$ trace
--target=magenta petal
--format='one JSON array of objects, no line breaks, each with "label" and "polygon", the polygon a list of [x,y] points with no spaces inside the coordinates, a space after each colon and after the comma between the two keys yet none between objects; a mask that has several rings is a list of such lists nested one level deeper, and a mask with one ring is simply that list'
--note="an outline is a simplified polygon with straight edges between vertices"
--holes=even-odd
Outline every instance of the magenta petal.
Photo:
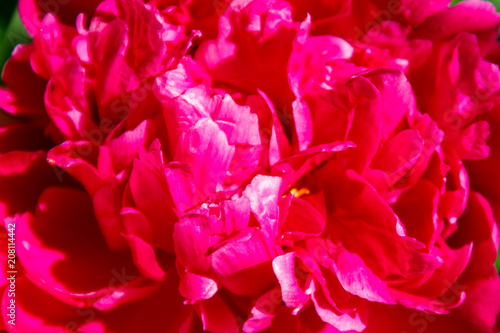
[{"label": "magenta petal", "polygon": [[167,182],[164,176],[164,167],[156,161],[145,158],[134,160],[129,182],[130,190],[136,206],[137,210],[141,211],[148,220],[154,233],[155,245],[162,248],[167,251],[172,251],[171,237],[174,221],[178,220],[174,212]]},{"label": "magenta petal", "polygon": [[211,262],[207,252],[209,248],[209,221],[206,216],[198,215],[186,215],[175,224],[173,234],[175,251],[177,256],[177,259],[184,267],[193,272],[203,272],[208,270]]},{"label": "magenta petal", "polygon": [[192,173],[188,165],[174,162],[168,164],[165,170],[165,175],[168,185],[169,191],[178,217],[181,216],[190,209],[194,207],[198,201]]},{"label": "magenta petal", "polygon": [[430,182],[422,178],[417,184],[401,194],[396,202],[390,205],[403,224],[408,237],[412,237],[426,245],[426,248],[430,251],[434,245],[437,236],[439,219],[437,212],[437,208],[440,196],[439,189]]},{"label": "magenta petal", "polygon": [[354,142],[357,148],[354,150],[349,150],[344,153],[348,158],[348,167],[358,172],[362,172],[374,157],[378,149],[382,136],[382,117],[381,108],[382,102],[379,91],[376,88],[370,81],[362,76],[358,76],[349,80],[346,84],[350,91],[352,98],[359,101],[354,108],[354,114],[351,126],[347,136],[347,140]]},{"label": "magenta petal", "polygon": [[494,29],[500,21],[500,16],[496,11],[494,5],[488,2],[478,1],[465,1],[445,9],[429,17],[421,24],[417,26],[411,35],[414,38],[427,38],[433,40],[441,40],[452,36],[461,32],[477,32],[490,29]]},{"label": "magenta petal", "polygon": [[221,205],[221,218],[224,222],[225,226],[225,231],[228,235],[232,233],[243,229],[247,227],[249,222],[250,216],[250,203],[249,199],[245,197],[241,197],[241,198],[223,201]]},{"label": "magenta petal", "polygon": [[497,223],[494,218],[490,204],[482,195],[475,191],[471,191],[468,200],[467,208],[457,222],[458,226],[458,230],[447,239],[448,244],[456,248],[471,243],[473,244],[471,258],[464,272],[461,276],[462,281],[474,280],[480,278],[491,275],[495,272],[494,263],[498,254],[500,233]]},{"label": "magenta petal", "polygon": [[391,186],[400,179],[415,165],[423,150],[424,144],[422,138],[417,130],[408,129],[400,132],[383,144],[371,162],[370,167],[384,171],[388,176],[388,186]]},{"label": "magenta petal", "polygon": [[378,277],[373,272],[364,262],[361,257],[354,253],[351,253],[341,246],[337,246],[327,240],[317,238],[306,240],[308,251],[316,256],[316,261],[328,269],[331,269],[335,274],[343,288],[350,293],[373,302],[379,302],[387,304],[396,304],[395,299],[391,294],[386,284]]},{"label": "magenta petal", "polygon": [[58,179],[63,171],[51,166],[45,161],[46,151],[24,152],[26,151],[11,151],[0,155],[0,218],[11,216],[17,213],[22,213],[34,209],[39,196],[47,186],[57,183],[63,179]]},{"label": "magenta petal", "polygon": [[[40,33],[34,36],[34,42],[37,47],[30,60],[33,70],[39,75],[47,79],[51,76],[59,74],[63,68],[79,67],[77,62],[71,51],[72,40],[77,36],[77,30],[73,25],[68,25],[61,23],[59,19],[52,12],[43,18],[40,29]],[[74,91],[74,96],[82,95],[85,91]],[[71,82],[73,78],[67,77],[68,82]],[[68,66],[68,62],[73,64]]]},{"label": "magenta petal", "polygon": [[490,133],[489,124],[485,121],[479,121],[470,125],[466,128],[462,130],[461,136],[462,136],[461,140],[462,148],[463,153],[462,158],[467,159],[483,159],[488,157],[491,148],[487,145],[486,140]]},{"label": "magenta petal", "polygon": [[19,13],[21,20],[25,26],[28,33],[33,37],[38,31],[45,13],[39,10],[39,4],[37,5],[36,1],[32,0],[19,0]]},{"label": "magenta petal", "polygon": [[44,114],[44,102],[43,98],[47,83],[46,80],[35,74],[30,64],[30,59],[36,47],[32,44],[20,44],[15,47],[9,60],[5,63],[2,74],[2,80],[8,89],[2,87],[0,90],[0,108],[10,114],[17,115],[34,115],[38,116]]},{"label": "magenta petal", "polygon": [[[221,284],[232,292],[239,295],[252,295],[267,288],[277,282],[272,271],[271,262],[275,255],[276,249],[270,246],[266,236],[260,229],[254,228],[247,228],[234,235],[217,246],[212,253],[212,268],[218,277]],[[259,276],[258,281],[253,276]]]},{"label": "magenta petal", "polygon": [[288,214],[281,230],[281,240],[286,241],[296,241],[313,236],[318,236],[323,233],[326,221],[319,211],[306,201],[299,198],[292,197],[288,210]]},{"label": "magenta petal", "polygon": [[348,141],[346,142],[334,142],[329,144],[319,145],[284,159],[274,165],[271,170],[271,174],[274,176],[280,176],[289,187],[293,186],[295,182],[308,173],[333,156],[337,153],[349,149],[347,148],[356,147],[354,143]]},{"label": "magenta petal", "polygon": [[292,105],[296,131],[298,141],[298,145],[299,151],[303,151],[307,149],[312,142],[313,132],[312,126],[311,113],[308,106],[306,102],[298,100],[295,100]]},{"label": "magenta petal", "polygon": [[96,37],[93,47],[93,54],[95,58],[96,70],[96,77],[94,82],[96,93],[96,99],[99,106],[99,114],[101,118],[110,120],[114,123],[117,123],[125,117],[128,113],[130,107],[122,102],[125,98],[125,94],[133,90],[139,86],[139,82],[132,69],[126,62],[124,53],[127,45],[129,42],[127,34],[128,30],[126,23],[121,20],[115,20],[103,27],[101,31]]},{"label": "magenta petal", "polygon": [[163,104],[167,104],[170,100],[183,94],[189,89],[201,84],[210,86],[210,77],[206,74],[201,66],[190,58],[186,57],[181,59],[176,69],[168,71],[164,74],[156,79],[153,87],[153,91],[155,95]]},{"label": "magenta petal", "polygon": [[200,120],[204,118],[210,118],[210,112],[215,106],[215,99],[211,98],[211,91],[207,86],[201,85],[188,90],[183,94],[178,96],[171,101],[168,99],[163,102],[164,96],[160,96],[160,100],[162,101],[163,113],[168,134],[171,151],[175,151],[182,133],[187,132]]},{"label": "magenta petal", "polygon": [[470,284],[466,290],[467,294],[466,302],[461,307],[456,310],[459,314],[467,323],[469,327],[474,327],[479,332],[491,332],[497,331],[498,325],[498,320],[500,313],[500,301],[498,297],[500,290],[500,279],[496,273],[493,273],[490,277],[479,279]]},{"label": "magenta petal", "polygon": [[275,249],[267,246],[264,234],[260,229],[252,228],[247,228],[221,244],[212,254],[212,265],[215,272],[223,277],[228,276],[244,269],[272,260],[274,256]]},{"label": "magenta petal", "polygon": [[[121,219],[118,215],[120,211],[121,194],[124,186],[125,178],[115,177],[111,170],[97,167],[98,161],[98,157],[106,156],[106,149],[90,143],[86,141],[79,141],[75,142],[67,141],[53,148],[47,155],[47,161],[51,164],[60,168],[78,180],[92,197],[94,205],[95,213],[107,242],[110,247],[116,249],[122,249],[126,245],[124,239],[119,235],[123,230]],[[64,171],[61,175],[64,177]]]},{"label": "magenta petal", "polygon": [[47,155],[47,160],[49,164],[62,169],[78,180],[85,188],[89,194],[93,195],[102,186],[104,182],[95,165],[97,157],[99,151],[99,147],[87,141],[66,141],[61,144],[51,149]]},{"label": "magenta petal", "polygon": [[82,0],[75,0],[63,3],[64,2],[43,2],[32,0],[21,0],[19,3],[19,10],[21,19],[27,30],[31,36],[35,36],[39,30],[41,21],[46,14],[51,13],[57,15],[58,19],[62,20],[65,25],[73,25],[77,17],[80,13],[84,13],[87,15],[92,15],[99,4],[102,0],[92,0],[88,1]]},{"label": "magenta petal", "polygon": [[251,145],[255,146],[260,144],[260,139],[258,131],[258,119],[257,115],[250,113],[249,107],[242,107],[237,105],[229,95],[226,95],[221,102],[220,108],[212,116],[216,122],[226,135],[230,145],[238,144]]},{"label": "magenta petal", "polygon": [[255,216],[266,236],[270,240],[274,240],[278,233],[278,214],[279,216],[278,202],[280,193],[281,179],[278,177],[273,177],[258,175],[252,181],[250,185],[248,185],[243,194],[250,202],[252,212]]},{"label": "magenta petal", "polygon": [[[311,296],[313,302],[317,313],[322,320],[327,323],[333,326],[340,331],[348,331],[352,330],[358,332],[360,332],[364,330],[366,326],[361,319],[357,312],[350,314],[347,313],[343,314],[339,313],[331,306],[323,295],[322,291],[314,290]],[[316,288],[316,282],[312,285]]]},{"label": "magenta petal", "polygon": [[[346,173],[337,178],[332,177],[325,195],[329,209],[326,228],[328,232],[350,252],[355,253],[360,256],[368,267],[378,276],[382,278],[395,274],[408,277],[414,274],[417,266],[427,267],[428,257],[419,251],[424,245],[406,236],[397,217],[385,201],[364,179],[351,170]],[[415,262],[407,261],[410,257],[415,257]],[[358,241],[363,238],[363,242]]]},{"label": "magenta petal", "polygon": [[234,312],[234,309],[228,304],[226,302],[224,298],[217,294],[207,300],[196,303],[198,313],[203,323],[203,330],[216,333],[237,333],[239,330],[239,325],[238,318]]},{"label": "magenta petal", "polygon": [[226,135],[220,129],[216,123],[209,118],[206,118],[199,121],[190,129],[186,132],[182,134],[175,152],[175,159],[181,162],[190,164],[192,170],[197,191],[200,198],[205,198],[214,192],[216,185],[223,183],[232,158],[234,157],[235,148],[229,145]]},{"label": "magenta petal", "polygon": [[186,271],[181,274],[179,287],[179,291],[181,295],[189,300],[205,300],[211,298],[217,292],[218,288],[216,281],[210,278]]},{"label": "magenta petal", "polygon": [[309,32],[311,25],[311,17],[307,15],[306,19],[301,23],[299,29],[293,42],[293,47],[288,66],[288,78],[290,86],[296,98],[302,98],[303,94],[302,90],[300,86],[301,81],[304,74],[304,67],[307,51],[306,47],[309,37]]},{"label": "magenta petal", "polygon": [[[74,331],[85,333],[96,333],[111,332],[134,333],[143,331],[154,332],[160,327],[166,331],[187,333],[198,332],[202,329],[192,308],[182,305],[182,299],[177,291],[178,278],[176,271],[169,273],[169,279],[154,293],[138,301],[112,310],[86,309],[70,306],[60,301],[38,288],[25,278],[21,276],[16,282],[16,325],[8,327],[10,332],[49,333],[60,333]],[[6,308],[8,300],[6,293],[2,300],[2,307]],[[5,322],[10,319],[2,310]],[[170,302],[165,302],[166,298]]]},{"label": "magenta petal", "polygon": [[295,273],[295,260],[296,254],[292,252],[276,257],[273,261],[273,269],[280,284],[282,297],[287,307],[294,308],[301,308],[310,298],[299,285]]},{"label": "magenta petal", "polygon": [[421,23],[428,17],[435,13],[440,11],[448,7],[450,1],[446,0],[405,0],[400,4],[403,14],[408,20],[412,25],[417,25]]},{"label": "magenta petal", "polygon": [[378,69],[361,74],[362,76],[370,80],[372,84],[376,87],[380,94],[382,104],[380,110],[381,114],[382,132],[382,140],[386,140],[394,134],[394,131],[407,112],[409,108],[414,107],[415,101],[411,85],[402,71],[391,69]]},{"label": "magenta petal", "polygon": [[[258,88],[267,94],[280,109],[292,101],[293,95],[289,89],[287,77],[287,60],[291,51],[291,45],[296,33],[297,27],[291,16],[290,4],[282,0],[269,2],[259,0],[255,1],[236,3],[228,8],[219,20],[219,34],[216,40],[209,40],[202,43],[196,54],[195,60],[205,65],[214,83],[229,85],[248,92],[256,93]],[[255,70],[248,71],[249,67]]]},{"label": "magenta petal", "polygon": [[339,281],[346,291],[365,299],[375,302],[379,302],[387,304],[396,304],[395,299],[390,293],[385,283],[383,282],[367,267],[359,256],[343,249],[336,253],[333,263],[333,268]]},{"label": "magenta petal", "polygon": [[125,230],[127,234],[133,235],[147,242],[152,242],[153,238],[153,234],[152,229],[146,217],[140,212],[133,208],[124,208],[120,213],[123,218],[123,222]]},{"label": "magenta petal", "polygon": [[290,156],[292,152],[292,148],[285,134],[276,112],[273,112],[273,124],[269,150],[269,164],[273,165],[282,159],[282,158]]},{"label": "magenta petal", "polygon": [[28,213],[18,218],[18,244],[17,253],[30,280],[54,296],[69,304],[81,307],[97,307],[103,309],[113,308],[146,295],[154,290],[158,286],[147,282],[134,267],[129,253],[109,252],[94,216],[91,200],[83,191],[60,188],[49,188],[40,197],[35,217]]},{"label": "magenta petal", "polygon": [[154,251],[150,244],[146,243],[145,241],[140,238],[133,235],[124,235],[131,249],[134,262],[142,274],[147,277],[153,280],[162,281],[164,277],[165,273],[158,264]]},{"label": "magenta petal", "polygon": [[229,168],[228,173],[231,177],[227,181],[233,183],[237,183],[243,181],[247,181],[248,177],[252,175],[259,164],[259,159],[261,151],[261,140],[259,130],[259,120],[257,115],[250,112],[250,108],[246,106],[243,107],[236,104],[228,94],[220,102],[219,107],[215,109],[211,116],[220,128],[226,135],[229,144],[235,147],[235,152]]},{"label": "magenta petal", "polygon": [[281,294],[278,288],[274,288],[269,291],[257,299],[255,305],[251,311],[251,317],[243,324],[242,331],[246,333],[260,332],[270,327],[275,316],[279,311],[281,306]]},{"label": "magenta petal", "polygon": [[447,314],[449,310],[460,305],[464,302],[466,295],[459,283],[457,287],[455,283],[464,270],[470,259],[473,247],[469,244],[457,249],[451,249],[445,244],[441,243],[439,248],[434,249],[434,255],[438,255],[441,260],[441,264],[434,268],[431,276],[426,279],[424,275],[419,274],[423,280],[418,281],[420,285],[412,289],[410,294],[405,294],[404,290],[400,291],[392,290],[401,304],[407,307],[421,311],[428,310],[442,314]]},{"label": "magenta petal", "polygon": [[[26,277],[22,276],[16,280],[16,286],[18,289],[16,293],[16,298],[15,325],[6,324],[10,332],[29,332],[38,333],[44,332],[63,333],[67,332],[67,328],[63,324],[70,323],[77,318],[75,308],[58,300],[44,292],[31,283]],[[7,289],[3,295],[1,304],[3,309],[7,309],[10,304],[10,297],[7,296]],[[8,312],[2,310],[3,321],[7,323],[12,319],[7,316]],[[39,308],[35,309],[32,305],[39,306]],[[43,307],[41,301],[43,299]]]},{"label": "magenta petal", "polygon": [[[265,93],[259,90],[257,95],[248,96],[246,103],[251,107],[252,112],[258,115],[261,135],[261,140],[263,144],[263,149],[268,148],[268,151],[266,155],[269,165],[273,165],[283,158],[291,155],[292,149],[288,138],[285,132],[285,127],[283,127],[282,123],[273,103]],[[269,143],[269,147],[265,147],[265,143]]]},{"label": "magenta petal", "polygon": [[166,55],[167,48],[162,38],[165,32],[164,27],[159,18],[157,7],[145,5],[141,0],[126,0],[124,1],[116,1],[117,8],[119,9],[119,19],[125,21],[129,27],[128,32],[128,38],[130,42],[129,51],[126,55],[127,61],[135,71],[137,76],[141,78],[154,76],[162,71],[164,67],[163,60]]},{"label": "magenta petal", "polygon": [[116,138],[108,137],[108,141],[105,145],[108,150],[112,167],[115,173],[118,173],[131,164],[134,158],[139,155],[139,152],[147,148],[153,140],[153,130],[155,126],[151,120],[146,119],[135,128],[125,132]]}]

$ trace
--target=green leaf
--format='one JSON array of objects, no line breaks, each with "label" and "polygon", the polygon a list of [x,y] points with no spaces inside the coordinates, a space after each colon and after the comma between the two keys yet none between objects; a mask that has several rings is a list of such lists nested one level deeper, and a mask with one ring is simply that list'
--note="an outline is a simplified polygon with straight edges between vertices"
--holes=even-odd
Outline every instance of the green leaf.
[{"label": "green leaf", "polygon": [[0,67],[3,68],[4,64],[10,56],[14,48],[17,44],[24,43],[29,43],[31,39],[24,27],[20,19],[17,9],[14,9],[9,21],[8,25],[3,27],[0,24]]},{"label": "green leaf", "polygon": [[499,251],[495,264],[495,266],[500,276],[500,251]]}]

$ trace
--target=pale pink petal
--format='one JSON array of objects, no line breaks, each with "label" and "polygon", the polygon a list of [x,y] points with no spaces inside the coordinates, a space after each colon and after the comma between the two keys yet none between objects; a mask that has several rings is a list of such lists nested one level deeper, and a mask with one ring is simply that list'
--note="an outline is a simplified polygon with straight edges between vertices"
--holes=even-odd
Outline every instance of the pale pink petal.
[{"label": "pale pink petal", "polygon": [[198,300],[196,301],[205,300],[210,298],[216,293],[218,289],[216,281],[210,278],[186,271],[180,275],[179,291],[181,295],[189,300]]},{"label": "pale pink petal", "polygon": [[316,290],[311,294],[311,298],[314,304],[317,313],[323,321],[333,326],[340,331],[354,331],[359,332],[363,331],[366,326],[362,320],[357,312],[350,314],[345,313],[345,314],[338,313],[327,301],[321,291]]},{"label": "pale pink petal", "polygon": [[243,194],[249,200],[251,209],[252,212],[257,219],[261,228],[268,239],[274,241],[278,234],[279,222],[278,220],[279,216],[278,202],[280,193],[281,179],[277,177],[273,177],[258,175],[252,180],[251,184],[247,186]]},{"label": "pale pink petal", "polygon": [[301,308],[309,300],[310,296],[306,294],[299,284],[295,272],[295,261],[296,253],[291,252],[277,257],[273,261],[273,269],[280,284],[281,288],[281,292],[283,300],[287,307],[294,308]]}]

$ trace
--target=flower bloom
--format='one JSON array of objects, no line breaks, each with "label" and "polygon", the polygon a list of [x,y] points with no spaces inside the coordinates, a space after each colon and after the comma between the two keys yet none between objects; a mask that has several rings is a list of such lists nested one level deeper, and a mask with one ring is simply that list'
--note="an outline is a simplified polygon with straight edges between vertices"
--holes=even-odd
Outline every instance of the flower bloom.
[{"label": "flower bloom", "polygon": [[[4,222],[3,234],[15,224],[17,265],[15,326],[5,308],[15,299],[8,293],[7,256],[2,254],[2,324],[8,332],[375,332],[492,332],[498,329],[500,280],[494,265],[499,248],[500,183],[495,166],[500,156],[500,70],[500,45],[496,40],[500,19],[491,3],[471,0],[450,7],[447,1],[372,0],[320,3],[299,0],[203,1],[119,0],[54,2],[53,6],[30,0],[20,0],[20,15],[33,39],[31,43],[17,46],[3,71],[0,103],[2,122],[0,129],[0,214]],[[6,235],[1,246],[7,254]]]}]

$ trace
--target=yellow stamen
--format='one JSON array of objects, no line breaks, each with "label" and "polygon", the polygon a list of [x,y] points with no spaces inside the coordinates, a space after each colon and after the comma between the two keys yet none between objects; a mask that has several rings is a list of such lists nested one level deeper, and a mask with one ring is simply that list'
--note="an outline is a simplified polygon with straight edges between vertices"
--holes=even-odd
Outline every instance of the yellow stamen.
[{"label": "yellow stamen", "polygon": [[294,188],[290,191],[291,194],[298,198],[299,198],[305,195],[309,195],[310,194],[310,190],[304,187],[300,189]]}]

